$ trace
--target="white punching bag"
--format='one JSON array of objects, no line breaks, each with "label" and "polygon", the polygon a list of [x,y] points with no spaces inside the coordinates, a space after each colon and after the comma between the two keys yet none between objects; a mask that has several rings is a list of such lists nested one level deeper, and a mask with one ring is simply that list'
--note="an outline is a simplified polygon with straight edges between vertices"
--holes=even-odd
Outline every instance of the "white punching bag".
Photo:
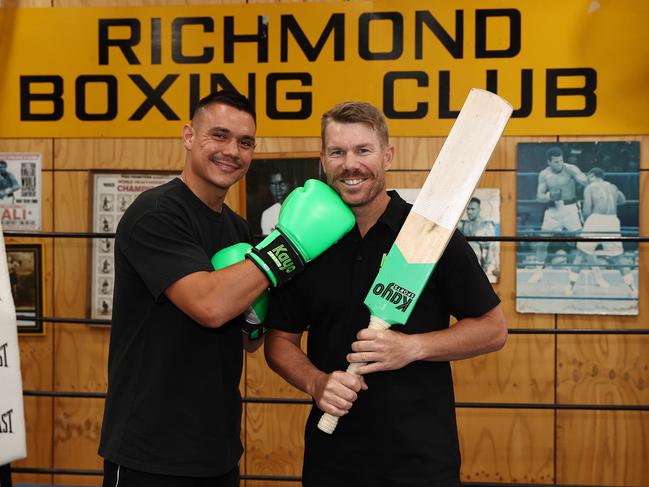
[{"label": "white punching bag", "polygon": [[15,309],[11,290],[4,239],[0,224],[0,466],[26,457],[26,444],[22,385]]}]

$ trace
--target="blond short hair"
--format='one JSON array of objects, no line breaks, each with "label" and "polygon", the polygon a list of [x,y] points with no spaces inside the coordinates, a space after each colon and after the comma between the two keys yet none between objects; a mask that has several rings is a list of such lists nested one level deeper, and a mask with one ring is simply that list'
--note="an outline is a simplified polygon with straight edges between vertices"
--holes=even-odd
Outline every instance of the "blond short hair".
[{"label": "blond short hair", "polygon": [[389,142],[389,137],[387,123],[384,114],[378,109],[369,103],[353,101],[346,101],[336,105],[331,109],[323,114],[321,120],[321,137],[323,149],[325,146],[325,132],[328,125],[332,121],[340,123],[362,123],[367,125],[373,129],[377,134],[382,147],[386,147]]}]

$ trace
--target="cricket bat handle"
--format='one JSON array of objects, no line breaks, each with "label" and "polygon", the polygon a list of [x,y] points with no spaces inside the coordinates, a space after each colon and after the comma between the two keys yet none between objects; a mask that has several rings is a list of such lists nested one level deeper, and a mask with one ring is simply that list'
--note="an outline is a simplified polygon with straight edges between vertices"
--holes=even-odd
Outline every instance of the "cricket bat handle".
[{"label": "cricket bat handle", "polygon": [[[339,418],[328,413],[323,413],[318,423],[318,429],[328,434],[332,434],[336,428]],[[371,315],[368,328],[376,330],[384,330],[390,328],[391,325],[377,316]],[[355,363],[349,364],[346,371],[355,375],[356,375],[356,369],[367,364],[359,362]]]}]

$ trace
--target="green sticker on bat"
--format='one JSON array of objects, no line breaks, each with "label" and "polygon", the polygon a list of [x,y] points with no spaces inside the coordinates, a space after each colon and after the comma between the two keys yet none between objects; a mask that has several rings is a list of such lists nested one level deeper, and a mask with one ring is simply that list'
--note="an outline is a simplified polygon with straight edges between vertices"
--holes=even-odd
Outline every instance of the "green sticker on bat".
[{"label": "green sticker on bat", "polygon": [[405,324],[429,278],[435,267],[435,263],[414,264],[408,263],[397,246],[393,245],[385,260],[364,301],[365,305],[369,308],[371,314],[382,319],[391,325],[400,324]]}]

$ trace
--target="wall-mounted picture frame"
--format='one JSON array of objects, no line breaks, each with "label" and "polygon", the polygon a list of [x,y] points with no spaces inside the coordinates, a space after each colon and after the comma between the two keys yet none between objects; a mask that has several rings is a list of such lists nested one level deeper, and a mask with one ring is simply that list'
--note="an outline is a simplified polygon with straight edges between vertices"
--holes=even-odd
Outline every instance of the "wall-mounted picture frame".
[{"label": "wall-mounted picture frame", "polygon": [[[12,295],[17,315],[43,318],[44,301],[43,242],[36,243],[6,243],[7,262]],[[43,335],[45,331],[44,322],[39,320],[17,319],[18,334],[24,335]]]},{"label": "wall-mounted picture frame", "polygon": [[279,214],[279,210],[284,199],[292,190],[303,185],[309,179],[325,180],[317,151],[293,154],[279,153],[268,153],[256,155],[245,178],[245,216],[251,229],[255,243],[259,242],[275,228]]},{"label": "wall-mounted picture frame", "polygon": [[[640,143],[635,141],[518,143],[517,148],[517,236],[600,237],[637,237],[639,233],[640,187]],[[521,242],[517,243],[516,276],[516,311],[522,313],[590,314],[597,315],[637,315],[639,307],[639,248],[636,242]]]},{"label": "wall-mounted picture frame", "polygon": [[[121,218],[128,207],[137,196],[144,191],[161,185],[178,176],[179,172],[157,172],[153,173],[137,172],[98,172],[92,172],[92,194],[90,199],[92,207],[90,213],[92,217],[91,228],[94,233],[114,233]],[[92,319],[110,319],[112,315],[112,306],[114,277],[114,238],[103,237],[93,239],[91,258],[90,315]]]},{"label": "wall-mounted picture frame", "polygon": [[[493,237],[500,236],[500,188],[477,188],[468,203],[458,224],[458,229],[467,237]],[[491,283],[498,283],[500,275],[500,243],[493,241],[470,241],[469,243],[486,275]]]},{"label": "wall-mounted picture frame", "polygon": [[[476,188],[459,221],[457,227],[465,237],[491,237],[500,236],[500,188]],[[486,275],[491,283],[498,283],[500,275],[500,242],[494,242],[470,241],[469,243]],[[420,191],[420,188],[394,188],[406,202],[413,205]]]},{"label": "wall-mounted picture frame", "polygon": [[4,231],[25,231],[41,229],[42,186],[42,157],[41,153],[0,152],[0,219]]}]

